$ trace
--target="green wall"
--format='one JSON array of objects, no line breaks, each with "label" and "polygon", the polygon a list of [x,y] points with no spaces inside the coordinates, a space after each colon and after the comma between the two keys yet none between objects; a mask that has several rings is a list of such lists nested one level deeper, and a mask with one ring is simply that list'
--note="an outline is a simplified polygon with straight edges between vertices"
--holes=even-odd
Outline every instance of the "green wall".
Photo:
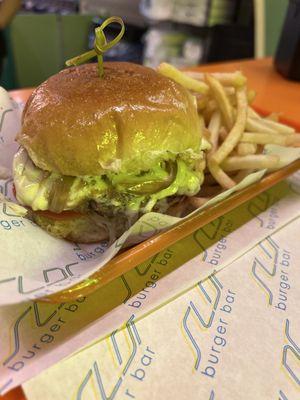
[{"label": "green wall", "polygon": [[12,48],[15,65],[17,83],[21,86],[35,86],[60,69],[61,62],[60,59],[60,34],[57,28],[57,17],[52,13],[47,15],[20,15],[15,18],[11,27],[11,38]]},{"label": "green wall", "polygon": [[71,57],[78,55],[87,50],[88,30],[93,16],[81,15],[68,15],[64,16],[52,14],[37,15],[33,14],[27,14],[25,15],[17,15],[10,27],[10,39],[12,55],[15,66],[15,86],[20,87],[25,87],[36,86],[52,75],[56,73],[64,67],[65,60]]}]

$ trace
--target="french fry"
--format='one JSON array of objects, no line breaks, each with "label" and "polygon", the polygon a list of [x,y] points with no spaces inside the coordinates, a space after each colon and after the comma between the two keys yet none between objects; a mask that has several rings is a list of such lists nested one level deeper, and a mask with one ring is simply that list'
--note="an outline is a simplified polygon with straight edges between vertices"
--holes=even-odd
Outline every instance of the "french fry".
[{"label": "french fry", "polygon": [[236,96],[235,93],[233,94],[227,94],[227,97],[232,107],[233,117],[234,119],[235,115],[236,100]]},{"label": "french fry", "polygon": [[212,156],[213,161],[217,164],[220,164],[232,151],[235,147],[239,141],[245,129],[246,122],[247,118],[247,105],[248,107],[246,88],[242,87],[237,89],[236,93],[237,99],[237,116],[236,121],[233,127],[222,144],[218,149]]},{"label": "french fry", "polygon": [[212,148],[210,152],[210,154],[213,154],[216,150],[218,145],[219,133],[221,125],[221,115],[219,111],[215,111],[213,114],[208,126],[208,130],[210,133],[210,142],[212,146]]},{"label": "french fry", "polygon": [[300,147],[300,134],[298,133],[296,134],[291,135],[288,137],[288,141],[291,140],[291,142],[289,142],[288,147],[290,146],[293,147]]},{"label": "french fry", "polygon": [[[235,107],[236,107],[236,101],[235,90],[233,93],[229,93],[226,91],[226,86],[225,89],[225,90],[228,97],[232,106]],[[251,90],[247,92],[248,104],[251,104],[253,102],[256,95],[256,92]],[[230,89],[231,88],[227,88],[228,89]],[[235,111],[235,110],[236,109],[232,110]]]},{"label": "french fry", "polygon": [[158,66],[157,70],[159,73],[167,77],[172,79],[187,89],[192,90],[190,91],[206,94],[209,92],[209,88],[207,84],[204,82],[202,82],[192,78],[185,73],[182,72],[173,66],[167,63],[162,63]]},{"label": "french fry", "polygon": [[276,168],[280,160],[279,156],[275,155],[249,155],[247,156],[237,156],[229,157],[221,164],[221,168],[226,172],[239,170],[246,169],[263,169]]},{"label": "french fry", "polygon": [[226,86],[225,85],[224,90],[227,96],[234,96],[235,94],[235,88],[232,86]]},{"label": "french fry", "polygon": [[281,123],[273,121],[269,119],[261,119],[262,123],[267,126],[271,129],[273,129],[277,132],[281,134],[286,134],[286,135],[290,134],[295,133],[295,129],[291,127]]},{"label": "french fry", "polygon": [[206,126],[208,126],[213,114],[213,112],[217,110],[217,108],[215,109],[210,109],[210,107],[207,107],[201,112],[204,118]]},{"label": "french fry", "polygon": [[263,118],[251,107],[249,107],[248,110],[248,116],[252,118],[256,118],[260,119],[269,120],[276,122],[280,121],[279,120],[279,114],[274,112]]},{"label": "french fry", "polygon": [[282,146],[294,146],[300,145],[300,135],[298,134],[281,135],[279,134],[257,133],[249,133],[245,132],[242,136],[240,141],[245,143],[246,144],[264,144],[262,145],[269,144],[274,144]]},{"label": "french fry", "polygon": [[[242,156],[254,154],[257,152],[257,144],[255,143],[250,143],[246,142],[248,143],[239,143],[237,146],[237,154],[240,156]],[[242,137],[243,138],[244,134]]]},{"label": "french fry", "polygon": [[209,99],[207,96],[198,96],[197,99],[197,107],[198,111],[200,111],[204,110],[207,106]]},{"label": "french fry", "polygon": [[226,127],[229,129],[231,129],[233,125],[233,114],[232,107],[227,96],[223,87],[219,81],[215,78],[207,74],[208,75],[205,75],[206,82],[207,82],[211,90],[220,109],[222,115],[224,119]]},{"label": "french fry", "polygon": [[210,99],[212,100],[209,100],[207,104],[206,111],[213,113],[218,107],[217,101],[214,99]]},{"label": "french fry", "polygon": [[271,143],[271,144],[275,144],[285,146],[286,144],[286,137],[282,135],[278,135],[277,133],[266,133],[244,132],[240,140],[241,144],[244,142],[246,144],[263,144],[263,145]]},{"label": "french fry", "polygon": [[270,120],[276,122],[280,121],[279,120],[279,114],[274,112],[265,117],[265,120]]},{"label": "french fry", "polygon": [[246,128],[249,132],[255,132],[275,134],[281,134],[286,135],[290,134],[295,133],[295,129],[289,126],[270,120],[262,118],[256,118],[248,117],[247,121]]},{"label": "french fry", "polygon": [[186,203],[175,204],[173,212],[178,216],[190,211],[192,207],[197,208],[203,205],[212,197],[234,186],[251,173],[259,169],[275,169],[280,167],[280,157],[276,155],[270,155],[264,154],[264,146],[268,144],[274,144],[282,146],[289,146],[300,147],[300,134],[296,134],[295,129],[279,122],[279,117],[278,113],[272,113],[266,117],[262,117],[250,106],[254,99],[256,94],[254,90],[247,90],[246,83],[248,79],[239,71],[231,73],[213,73],[181,72],[169,64],[163,63],[158,67],[158,72],[172,79],[192,92],[197,97],[197,104],[204,141],[208,143],[204,150],[206,158],[200,161],[197,170],[205,172],[204,182],[201,188],[200,197],[189,197]]},{"label": "french fry", "polygon": [[252,107],[248,107],[248,117],[261,119],[261,117]]},{"label": "french fry", "polygon": [[256,92],[253,90],[249,90],[247,94],[248,100],[248,104],[252,104],[252,103],[254,100],[256,96]]},{"label": "french fry", "polygon": [[[224,86],[229,86],[240,87],[245,85],[247,81],[247,78],[239,71],[235,71],[237,72],[229,73],[210,73],[210,75],[214,77],[216,79]],[[193,71],[188,71],[184,72],[190,77],[197,80],[204,81],[205,77],[205,73],[201,73]]]},{"label": "french fry", "polygon": [[208,167],[211,174],[215,179],[223,188],[228,189],[229,189],[236,185],[235,181],[230,178],[221,168],[218,164],[213,158],[213,155],[208,161]]},{"label": "french fry", "polygon": [[202,134],[203,132],[203,137],[210,142],[211,140],[211,134],[209,130],[204,125],[203,129]]},{"label": "french fry", "polygon": [[225,140],[228,134],[228,132],[224,126],[223,125],[220,129],[219,134],[220,139],[223,141]]},{"label": "french fry", "polygon": [[277,133],[276,130],[273,129],[267,126],[263,123],[263,119],[261,118],[255,118],[249,117],[247,118],[246,127],[245,127],[248,132],[254,132],[275,134]]}]

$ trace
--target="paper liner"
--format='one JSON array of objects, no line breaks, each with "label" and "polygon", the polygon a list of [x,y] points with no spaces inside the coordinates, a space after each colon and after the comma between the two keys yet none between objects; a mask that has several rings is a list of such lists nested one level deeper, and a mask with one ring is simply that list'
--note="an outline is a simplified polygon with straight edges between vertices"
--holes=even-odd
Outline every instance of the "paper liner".
[{"label": "paper liner", "polygon": [[124,326],[118,328],[109,337],[101,339],[46,371],[24,385],[28,400],[76,399],[103,400],[108,398],[121,399],[199,399],[246,400],[261,399],[298,400],[299,396],[300,321],[299,317],[300,289],[299,261],[300,249],[296,239],[300,231],[300,218],[264,240],[243,256],[232,263],[228,269],[221,271],[198,283],[194,287],[141,320],[131,317]]}]

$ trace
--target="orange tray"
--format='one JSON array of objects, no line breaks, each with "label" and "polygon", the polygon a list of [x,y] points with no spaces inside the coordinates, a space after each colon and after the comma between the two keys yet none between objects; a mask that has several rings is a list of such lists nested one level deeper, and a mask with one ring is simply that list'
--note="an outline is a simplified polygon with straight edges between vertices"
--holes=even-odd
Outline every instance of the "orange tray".
[{"label": "orange tray", "polygon": [[[226,213],[281,181],[300,168],[300,160],[264,178],[259,182],[231,196],[227,199],[179,225],[175,226],[164,233],[156,236],[118,255],[96,274],[96,278],[99,282],[99,287],[114,279],[162,250],[166,247],[205,225],[220,216]],[[217,64],[203,65],[195,70],[212,72],[242,70],[248,79],[249,86],[257,91],[257,97],[255,101],[257,108],[262,109],[268,106],[268,112],[282,112],[294,121],[299,119],[300,83],[285,80],[273,69],[271,57],[265,59],[236,61]],[[22,388],[16,388],[0,399],[7,400],[26,400]],[[33,89],[10,91],[11,96],[18,101],[26,101]],[[57,302],[71,300],[70,288],[51,297],[48,301]],[[300,125],[296,126],[294,122],[282,119],[283,121],[295,127],[299,131]],[[74,294],[78,296],[79,292],[75,290]],[[127,268],[123,271],[123,265]],[[81,290],[83,294],[83,284]]]},{"label": "orange tray", "polygon": [[[65,302],[90,293],[105,285],[154,255],[169,246],[210,222],[256,196],[300,169],[300,159],[286,167],[267,176],[260,181],[231,196],[227,199],[209,208],[162,233],[155,236],[116,256],[97,272],[92,275],[88,280],[93,280],[93,285],[87,286],[85,281],[77,285],[48,297],[44,300],[48,302]],[[17,388],[5,395],[2,400],[26,400],[23,392],[21,388]]]},{"label": "orange tray", "polygon": [[[164,232],[155,235],[143,242],[121,252],[88,278],[77,284],[69,288],[48,296],[39,300],[46,302],[56,303],[72,301],[82,296],[88,295],[109,283],[178,241],[182,239],[219,217],[258,195],[300,169],[300,159],[279,170],[268,175],[261,180],[238,192],[233,194],[226,199],[193,215],[189,218],[178,223]],[[288,120],[282,118],[282,122],[295,127],[300,132],[300,127]],[[27,89],[23,92],[25,99],[31,93],[32,89]],[[268,114],[260,110],[256,110],[263,114]],[[15,99],[18,97],[13,95]]]},{"label": "orange tray", "polygon": [[265,177],[260,181],[232,195],[228,198],[215,205],[208,208],[175,225],[164,232],[156,235],[141,243],[117,255],[106,264],[98,271],[93,274],[86,280],[65,290],[58,292],[41,300],[54,303],[71,301],[81,296],[85,296],[106,285],[110,282],[119,277],[163,250],[197,230],[219,217],[223,215],[247,201],[253,198],[300,169],[300,159],[291,164]]}]

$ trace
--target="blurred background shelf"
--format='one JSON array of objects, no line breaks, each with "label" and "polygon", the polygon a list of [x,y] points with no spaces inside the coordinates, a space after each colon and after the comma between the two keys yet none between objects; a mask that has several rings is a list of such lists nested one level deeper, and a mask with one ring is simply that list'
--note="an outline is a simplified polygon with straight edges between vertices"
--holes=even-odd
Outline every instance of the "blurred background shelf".
[{"label": "blurred background shelf", "polygon": [[[110,52],[105,57],[112,60],[126,60],[143,63],[150,66],[156,66],[162,61],[167,61],[179,66],[193,65],[212,62],[274,55],[289,0],[80,0],[59,0],[55,1],[43,0],[24,0],[22,9],[15,18],[6,34],[9,51],[0,83],[7,89],[35,86],[64,67],[65,60],[83,52],[92,46],[94,26],[110,15],[120,15],[127,25],[127,33],[123,41]],[[114,27],[107,30],[108,36],[114,36]]]}]

